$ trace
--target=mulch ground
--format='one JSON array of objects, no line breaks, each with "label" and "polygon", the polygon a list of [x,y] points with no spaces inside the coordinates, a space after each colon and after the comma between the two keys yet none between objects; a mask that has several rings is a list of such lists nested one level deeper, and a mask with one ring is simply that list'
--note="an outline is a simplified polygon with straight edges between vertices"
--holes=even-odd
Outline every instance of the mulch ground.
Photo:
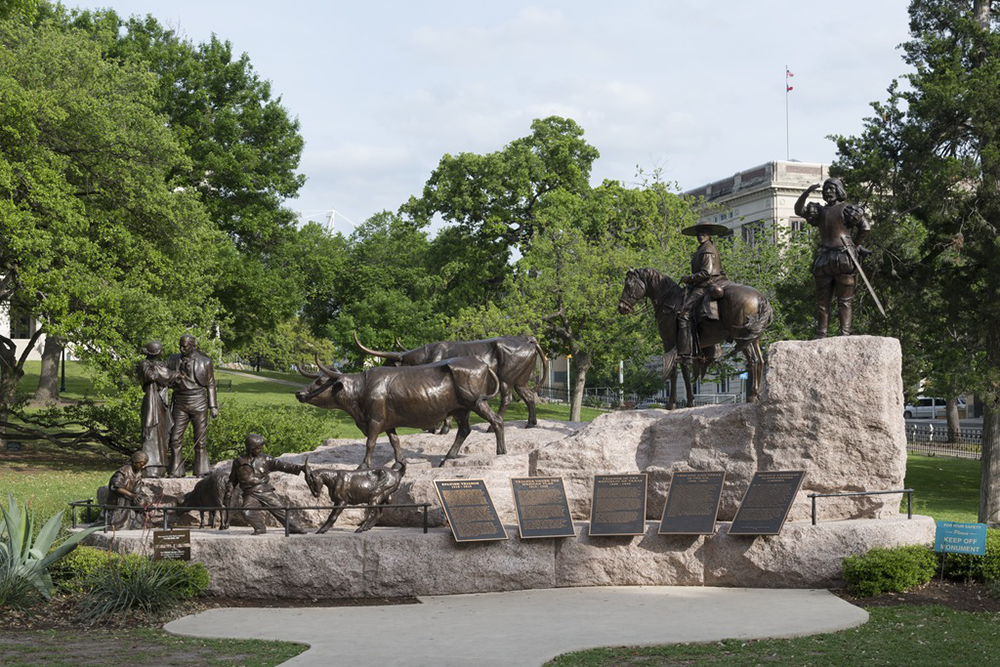
[{"label": "mulch ground", "polygon": [[903,593],[887,593],[870,597],[854,597],[845,590],[833,590],[834,594],[851,603],[861,607],[885,607],[903,605],[941,605],[958,611],[975,612],[1000,612],[1000,597],[992,597],[985,585],[973,582],[964,582],[942,581],[935,579],[924,587]]},{"label": "mulch ground", "polygon": [[420,604],[415,597],[349,599],[258,599],[211,597],[198,598],[178,607],[163,617],[151,618],[138,611],[103,623],[85,624],[78,619],[74,597],[67,595],[58,595],[47,603],[40,603],[25,611],[6,609],[0,617],[0,632],[47,630],[114,629],[142,627],[158,627],[172,619],[216,608],[247,607],[270,608],[289,608],[393,605],[400,604]]}]

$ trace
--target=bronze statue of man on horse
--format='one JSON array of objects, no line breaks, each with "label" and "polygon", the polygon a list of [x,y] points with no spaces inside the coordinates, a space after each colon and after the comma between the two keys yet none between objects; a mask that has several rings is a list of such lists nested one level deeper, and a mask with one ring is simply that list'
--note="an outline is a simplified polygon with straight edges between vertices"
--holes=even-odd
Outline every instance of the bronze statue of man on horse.
[{"label": "bronze statue of man on horse", "polygon": [[751,402],[757,399],[762,386],[764,363],[760,340],[766,327],[773,321],[773,312],[767,297],[753,287],[729,281],[725,276],[717,250],[711,240],[711,236],[731,232],[721,225],[698,224],[681,231],[685,234],[697,236],[700,245],[692,257],[692,273],[681,280],[689,285],[687,289],[653,268],[632,269],[628,271],[618,307],[619,313],[630,314],[637,303],[646,297],[652,302],[664,352],[664,373],[671,381],[670,409],[676,406],[677,366],[679,360],[685,384],[688,407],[692,406],[694,399],[691,383],[691,369],[697,379],[702,378],[708,367],[718,359],[721,342],[735,343],[733,353],[741,352],[746,359],[748,376],[747,401]]}]

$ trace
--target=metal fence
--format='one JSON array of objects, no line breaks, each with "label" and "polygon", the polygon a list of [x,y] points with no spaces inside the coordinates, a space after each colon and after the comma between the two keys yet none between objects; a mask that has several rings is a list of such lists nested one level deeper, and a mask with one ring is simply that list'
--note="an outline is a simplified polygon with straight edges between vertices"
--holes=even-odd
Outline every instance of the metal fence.
[{"label": "metal fence", "polygon": [[[583,406],[607,409],[632,409],[638,407],[649,407],[666,406],[669,401],[669,394],[665,391],[652,394],[640,394],[632,392],[625,392],[613,387],[587,387],[584,391]],[[695,395],[694,406],[743,402],[743,395],[736,393],[707,393]],[[566,388],[540,387],[536,390],[540,398],[553,402],[569,403],[570,397]],[[686,407],[686,397],[679,394],[677,402],[677,407]]]},{"label": "metal fence", "polygon": [[982,451],[982,427],[962,428],[953,432],[944,425],[906,423],[907,451],[911,453],[932,456],[947,456],[965,458],[980,459]]}]

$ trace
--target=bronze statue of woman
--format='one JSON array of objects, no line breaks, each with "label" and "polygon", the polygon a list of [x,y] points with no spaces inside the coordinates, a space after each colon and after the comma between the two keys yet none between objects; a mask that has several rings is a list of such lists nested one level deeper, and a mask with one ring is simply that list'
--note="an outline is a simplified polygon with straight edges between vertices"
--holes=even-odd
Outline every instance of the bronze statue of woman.
[{"label": "bronze statue of woman", "polygon": [[143,390],[144,396],[141,410],[142,440],[141,450],[148,458],[148,463],[142,471],[142,477],[166,477],[167,454],[171,429],[173,422],[169,407],[168,388],[178,376],[177,372],[168,370],[164,362],[159,360],[163,345],[157,340],[152,340],[143,348],[146,358],[137,365],[137,371]]}]

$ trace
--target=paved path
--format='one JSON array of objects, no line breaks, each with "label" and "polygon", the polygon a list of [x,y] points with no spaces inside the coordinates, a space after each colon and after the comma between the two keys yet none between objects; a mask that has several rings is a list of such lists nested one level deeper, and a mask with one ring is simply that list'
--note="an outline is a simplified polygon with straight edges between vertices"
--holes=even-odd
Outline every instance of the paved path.
[{"label": "paved path", "polygon": [[308,384],[304,377],[302,382],[298,382],[276,378],[274,378],[228,369],[216,369],[215,373],[227,373],[244,378],[266,382],[274,383],[288,386],[292,386],[301,388]]},{"label": "paved path", "polygon": [[362,607],[257,609],[251,608],[214,609],[174,621],[165,627],[172,633],[203,637],[282,639],[310,644],[311,649],[284,664],[291,667],[340,665],[388,667],[474,665],[478,667],[539,665],[561,653],[593,647],[715,641],[727,638],[791,637],[852,628],[867,621],[868,613],[823,590],[744,589],[705,587],[609,587],[553,589],[465,595],[421,597],[421,604]]}]

